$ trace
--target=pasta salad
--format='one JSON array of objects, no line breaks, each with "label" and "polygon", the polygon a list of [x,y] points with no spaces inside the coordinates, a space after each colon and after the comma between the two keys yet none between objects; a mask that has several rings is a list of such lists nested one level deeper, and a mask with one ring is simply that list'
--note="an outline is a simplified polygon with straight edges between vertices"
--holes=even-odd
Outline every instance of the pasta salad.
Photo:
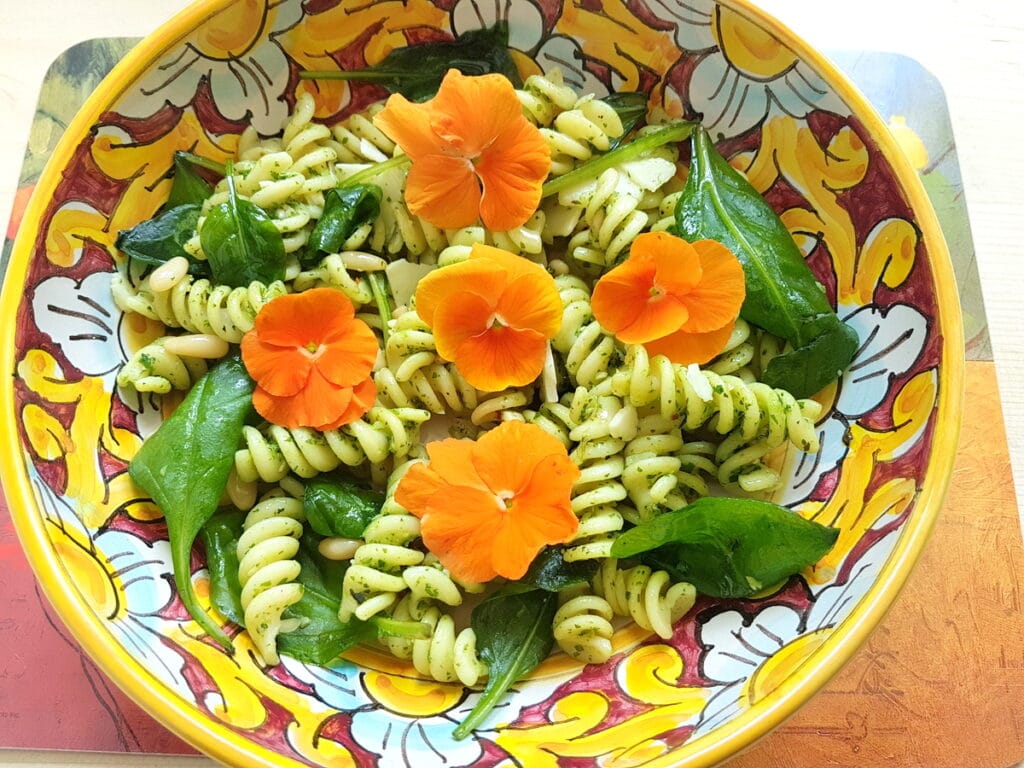
[{"label": "pasta salad", "polygon": [[[137,351],[119,373],[118,386],[182,401],[132,460],[130,474],[165,513],[179,593],[194,619],[225,648],[234,643],[220,618],[244,629],[254,651],[269,667],[283,654],[322,665],[360,642],[409,660],[421,675],[485,691],[456,736],[468,736],[506,689],[557,648],[582,663],[602,663],[612,656],[617,626],[630,621],[666,639],[700,594],[727,598],[752,596],[819,560],[837,534],[765,499],[779,483],[778,453],[818,450],[814,393],[842,372],[856,348],[856,335],[837,318],[781,222],[696,122],[668,119],[639,94],[579,95],[554,72],[521,81],[498,57],[479,73],[441,67],[432,85],[395,83],[391,95],[331,126],[315,120],[313,98],[303,93],[278,137],[243,133],[236,156],[225,164],[179,152],[170,200],[158,215],[121,234],[114,300],[123,311],[162,321],[168,333]],[[202,609],[189,581],[189,554],[198,538],[205,552],[217,617]]]}]

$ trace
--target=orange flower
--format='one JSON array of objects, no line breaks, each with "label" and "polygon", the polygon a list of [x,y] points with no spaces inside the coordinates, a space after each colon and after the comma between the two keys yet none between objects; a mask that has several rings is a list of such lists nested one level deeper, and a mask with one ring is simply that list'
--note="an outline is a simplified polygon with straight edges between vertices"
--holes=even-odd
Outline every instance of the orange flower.
[{"label": "orange flower", "polygon": [[678,364],[703,363],[715,357],[726,346],[745,296],[745,281],[742,265],[727,247],[716,241],[706,240],[690,243],[664,232],[640,234],[633,243],[627,260],[604,275],[595,286],[592,298],[593,315],[603,327],[627,344],[643,344],[651,354],[662,354]]},{"label": "orange flower", "polygon": [[355,317],[353,304],[344,294],[328,287],[277,297],[266,304],[256,316],[254,328],[243,337],[241,344],[243,362],[257,384],[252,401],[258,413],[270,422],[289,428],[304,426],[324,430],[337,428],[362,416],[375,401],[376,389],[370,374],[377,355],[377,339],[368,325]]},{"label": "orange flower", "polygon": [[517,422],[504,422],[475,441],[450,439],[426,444],[429,462],[412,466],[399,483],[394,495],[397,502],[421,519],[421,533],[424,543],[456,579],[481,584],[498,576],[514,580],[522,577],[540,550],[547,545],[570,542],[577,532],[578,520],[571,509],[570,492],[581,472],[558,440],[536,425]]},{"label": "orange flower", "polygon": [[430,272],[418,284],[415,299],[416,311],[433,331],[438,355],[455,364],[468,383],[481,390],[498,391],[509,386],[524,386],[540,376],[544,363],[547,343],[560,329],[563,308],[554,279],[541,267],[523,258],[490,246],[475,244],[468,260]]},{"label": "orange flower", "polygon": [[482,218],[485,227],[499,232],[520,226],[534,214],[541,198],[541,187],[550,169],[550,151],[540,131],[526,120],[511,82],[502,75],[465,76],[455,69],[448,70],[435,97],[419,105],[398,94],[390,96],[385,107],[374,118],[375,124],[403,149],[413,162],[406,181],[405,200],[411,212],[442,228],[463,228]]}]

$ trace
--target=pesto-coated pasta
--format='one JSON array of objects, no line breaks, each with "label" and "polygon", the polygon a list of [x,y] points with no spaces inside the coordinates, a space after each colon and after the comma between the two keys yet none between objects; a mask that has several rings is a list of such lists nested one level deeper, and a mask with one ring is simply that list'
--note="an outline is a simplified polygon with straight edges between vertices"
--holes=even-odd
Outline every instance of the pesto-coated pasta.
[{"label": "pesto-coated pasta", "polygon": [[292,631],[302,626],[302,619],[283,617],[284,611],[302,598],[303,588],[296,581],[302,568],[294,558],[299,548],[298,540],[302,535],[304,516],[301,501],[278,490],[267,495],[248,512],[243,524],[243,533],[238,542],[239,580],[242,589],[241,602],[247,630],[265,665],[276,665],[279,660],[275,641],[279,634]]}]

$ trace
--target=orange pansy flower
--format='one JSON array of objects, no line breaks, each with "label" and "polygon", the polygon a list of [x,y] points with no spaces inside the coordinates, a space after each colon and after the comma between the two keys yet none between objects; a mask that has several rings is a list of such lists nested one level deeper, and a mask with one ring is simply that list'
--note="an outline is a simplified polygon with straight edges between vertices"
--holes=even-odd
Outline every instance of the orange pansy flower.
[{"label": "orange pansy flower", "polygon": [[715,357],[725,346],[731,334],[745,296],[745,280],[742,266],[733,253],[717,241],[703,240],[692,243],[664,232],[650,232],[639,235],[633,242],[628,259],[602,276],[594,288],[592,306],[595,317],[601,325],[626,344],[643,344],[651,354],[662,354],[678,364],[703,363]]},{"label": "orange pansy flower", "polygon": [[560,329],[563,308],[555,281],[542,267],[523,258],[490,246],[475,244],[467,261],[434,270],[419,281],[415,297],[415,306],[419,315],[432,329],[438,354],[445,359],[454,362],[462,375],[473,386],[484,391],[498,391],[507,387],[527,385],[539,376],[544,364],[547,343]]},{"label": "orange pansy flower", "polygon": [[422,541],[456,579],[481,584],[500,576],[510,579],[521,578],[543,546],[570,542],[578,530],[578,520],[571,509],[570,492],[580,473],[561,442],[536,425],[519,422],[504,422],[475,441],[452,438],[426,444],[429,462],[413,465],[402,478],[394,493],[396,501],[421,519]]},{"label": "orange pansy flower", "polygon": [[423,103],[412,103],[398,93],[390,96],[385,107],[374,118],[374,123],[402,148],[412,161],[406,183],[405,200],[411,212],[442,228],[462,228],[481,219],[486,227],[499,232],[523,225],[534,213],[541,198],[541,188],[550,170],[550,149],[538,129],[526,120],[512,83],[502,75],[463,76],[457,69],[448,70],[435,97]]},{"label": "orange pansy flower", "polygon": [[370,375],[377,355],[378,343],[372,329],[363,321],[355,318],[354,306],[344,294],[329,288],[318,289],[277,297],[262,307],[255,319],[254,328],[243,337],[241,344],[243,362],[256,383],[253,400],[257,412],[270,422],[289,428],[308,427],[325,430],[333,429],[358,419],[373,405],[377,391]]}]

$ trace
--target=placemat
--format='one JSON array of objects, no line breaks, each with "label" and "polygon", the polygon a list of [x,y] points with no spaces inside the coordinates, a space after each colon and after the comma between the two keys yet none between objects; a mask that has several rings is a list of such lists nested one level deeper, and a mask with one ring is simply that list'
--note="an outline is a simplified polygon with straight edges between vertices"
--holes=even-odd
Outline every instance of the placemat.
[{"label": "placemat", "polygon": [[[897,765],[903,768],[1002,768],[1024,757],[1024,708],[1017,706],[1024,688],[1024,619],[1021,612],[1020,574],[1024,573],[1024,555],[980,285],[946,101],[939,82],[911,58],[881,52],[832,52],[829,57],[851,76],[901,138],[935,206],[952,253],[964,311],[968,361],[968,409],[950,496],[925,554],[890,614],[851,663],[804,709],[750,751],[730,762],[730,768],[849,766],[859,768]],[[188,754],[195,751],[160,726],[110,683],[82,652],[39,591],[17,541],[5,503],[0,503],[0,747]],[[23,207],[55,143],[86,96],[136,41],[118,38],[87,41],[68,50],[53,63],[44,80],[0,265],[5,268]],[[38,685],[38,669],[46,669],[47,685]]]}]

